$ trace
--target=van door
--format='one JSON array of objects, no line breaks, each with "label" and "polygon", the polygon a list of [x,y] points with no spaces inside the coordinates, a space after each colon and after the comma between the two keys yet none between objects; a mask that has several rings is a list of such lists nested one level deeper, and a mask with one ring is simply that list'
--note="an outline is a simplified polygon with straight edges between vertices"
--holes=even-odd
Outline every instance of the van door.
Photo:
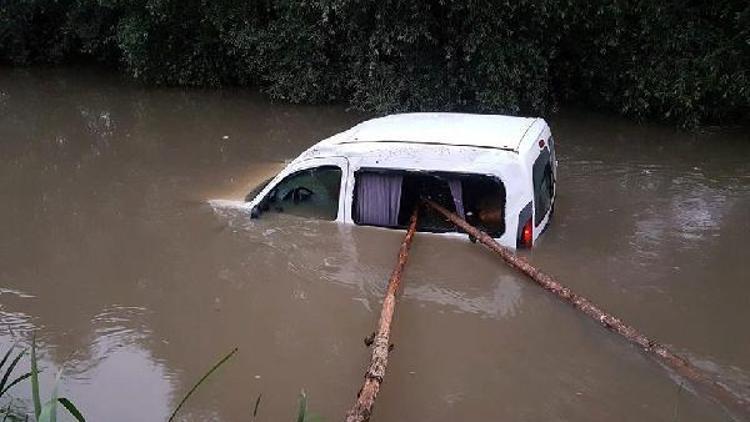
[{"label": "van door", "polygon": [[311,219],[315,219],[343,221],[344,201],[344,190],[347,181],[349,165],[347,160],[342,157],[311,158],[298,163],[293,163],[276,176],[251,203],[251,214],[255,219],[265,214],[283,213]]}]

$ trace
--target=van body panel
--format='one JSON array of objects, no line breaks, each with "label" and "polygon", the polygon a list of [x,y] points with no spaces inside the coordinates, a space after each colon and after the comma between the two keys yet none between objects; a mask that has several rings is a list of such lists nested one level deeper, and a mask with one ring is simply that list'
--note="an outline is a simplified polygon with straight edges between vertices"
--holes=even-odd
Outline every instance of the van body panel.
[{"label": "van body panel", "polygon": [[[518,122],[520,126],[504,132],[522,134],[515,149],[488,147],[488,134],[477,141],[455,139],[430,142],[421,139],[417,142],[406,140],[371,140],[377,132],[372,126],[368,130],[368,138],[357,138],[358,126],[330,137],[314,145],[294,160],[246,205],[251,211],[284,178],[298,171],[324,165],[337,165],[342,171],[337,222],[354,224],[352,212],[355,184],[354,173],[361,169],[403,170],[413,172],[431,172],[484,175],[498,178],[504,185],[506,198],[504,213],[505,231],[497,240],[505,246],[515,248],[519,226],[519,215],[530,201],[537,213],[533,177],[533,166],[541,151],[550,147],[549,140],[552,132],[544,119],[514,118],[498,116],[498,122]],[[538,226],[534,223],[533,236],[535,241],[550,221],[551,206]],[[554,150],[550,150],[552,158],[550,165],[553,175],[553,203],[556,192],[557,164],[554,158]],[[444,113],[429,113],[429,117],[421,113],[412,113],[404,116],[414,116],[422,125],[427,117],[434,118]],[[383,132],[392,138],[398,136],[392,124]],[[466,128],[465,133],[477,133],[478,128]],[[464,132],[460,130],[453,130],[453,136]],[[513,145],[512,141],[505,140],[503,145]],[[416,135],[412,130],[408,136],[415,139]],[[406,124],[407,118],[402,118],[399,124]],[[447,113],[455,120],[457,113]]]}]

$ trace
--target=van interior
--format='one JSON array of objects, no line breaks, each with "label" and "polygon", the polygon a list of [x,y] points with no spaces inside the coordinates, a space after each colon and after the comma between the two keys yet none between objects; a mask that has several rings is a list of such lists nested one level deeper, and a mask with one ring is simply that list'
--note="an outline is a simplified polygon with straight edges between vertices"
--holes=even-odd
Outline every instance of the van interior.
[{"label": "van interior", "polygon": [[[256,209],[251,211],[251,217],[256,218],[262,213],[269,212],[281,213],[314,219],[335,220],[339,205],[339,196],[342,171],[338,166],[322,166],[296,172],[286,177],[280,182],[265,196]],[[249,193],[248,197],[254,196],[266,186],[269,180]]]},{"label": "van interior", "polygon": [[[505,220],[504,216],[506,192],[503,183],[494,176],[445,172],[433,172],[379,169],[361,169],[356,172],[352,208],[354,224],[383,227],[404,228],[408,226],[412,211],[422,198],[430,199],[466,219],[469,223],[495,237],[500,237],[505,231]],[[251,212],[253,219],[266,212],[287,214],[335,221],[339,204],[341,170],[335,166],[324,166],[293,173],[280,182]],[[418,230],[425,232],[456,232],[455,226],[434,212],[422,212],[419,219]],[[265,184],[248,194],[248,199],[255,196]]]},{"label": "van interior", "polygon": [[[494,176],[441,172],[430,172],[372,169],[363,169],[356,172],[352,214],[355,224],[385,227],[404,228],[408,225],[412,211],[421,198],[428,198],[463,217],[471,224],[483,230],[495,238],[501,236],[505,230],[504,210],[505,206],[505,188],[501,181]],[[420,215],[418,230],[429,232],[447,232],[456,231],[454,225],[435,213],[427,212]]]}]

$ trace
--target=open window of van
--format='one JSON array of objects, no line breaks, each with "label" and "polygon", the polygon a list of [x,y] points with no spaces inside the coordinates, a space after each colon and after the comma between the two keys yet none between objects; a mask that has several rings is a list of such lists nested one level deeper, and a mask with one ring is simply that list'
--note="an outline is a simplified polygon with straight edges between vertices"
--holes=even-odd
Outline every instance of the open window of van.
[{"label": "open window of van", "polygon": [[[399,228],[406,227],[413,209],[422,198],[429,198],[457,214],[495,237],[499,237],[505,232],[505,188],[502,182],[493,176],[444,172],[428,172],[380,169],[361,169],[355,173],[355,184],[352,208],[352,216],[355,224]],[[432,232],[444,232],[457,231],[454,225],[434,213],[423,213],[420,217],[418,230]]]}]

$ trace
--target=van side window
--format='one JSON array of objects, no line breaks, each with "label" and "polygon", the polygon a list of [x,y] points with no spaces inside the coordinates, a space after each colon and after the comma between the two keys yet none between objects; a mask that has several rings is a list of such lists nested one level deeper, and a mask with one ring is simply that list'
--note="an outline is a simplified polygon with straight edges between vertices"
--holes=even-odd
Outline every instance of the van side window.
[{"label": "van side window", "polygon": [[323,166],[299,171],[287,176],[274,187],[259,204],[259,212],[269,212],[282,213],[309,218],[328,220],[335,220],[338,213],[340,185],[341,185],[342,170],[336,166]]},{"label": "van side window", "polygon": [[535,225],[538,226],[542,221],[551,207],[552,199],[554,195],[554,187],[551,160],[551,155],[549,149],[545,148],[537,158],[533,165],[533,178],[534,192],[535,214]]},{"label": "van side window", "polygon": [[[355,224],[397,228],[406,228],[413,210],[423,198],[429,198],[495,237],[499,237],[505,232],[505,187],[499,179],[485,175],[442,172],[426,172],[380,169],[360,169],[355,174],[355,186],[352,207],[352,216]],[[417,231],[438,232],[456,231],[455,227],[438,213],[425,212],[420,215]]]}]

